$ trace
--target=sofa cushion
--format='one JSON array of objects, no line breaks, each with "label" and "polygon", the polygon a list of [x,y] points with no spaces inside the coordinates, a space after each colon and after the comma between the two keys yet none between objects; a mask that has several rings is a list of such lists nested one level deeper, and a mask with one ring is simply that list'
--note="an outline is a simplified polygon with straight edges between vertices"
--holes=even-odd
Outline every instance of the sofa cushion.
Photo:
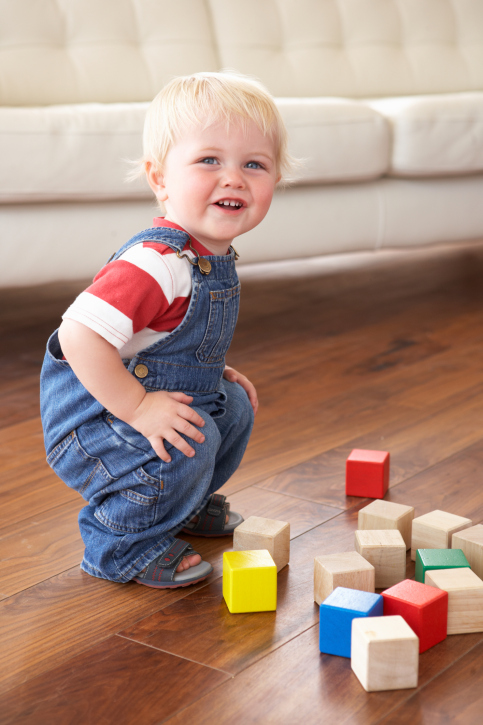
[{"label": "sofa cushion", "polygon": [[[0,202],[121,199],[126,198],[151,198],[151,191],[143,178],[127,184],[124,178],[131,169],[130,161],[139,159],[142,153],[142,128],[148,103],[82,104],[36,108],[0,108]],[[321,99],[280,99],[280,107],[289,127],[292,155],[305,160],[298,174],[298,183],[314,183],[322,181],[345,181],[375,178],[386,171],[389,161],[389,134],[387,121],[376,111],[356,101]]]},{"label": "sofa cushion", "polygon": [[334,98],[277,98],[277,103],[288,129],[291,153],[302,162],[297,179],[299,183],[341,182],[374,179],[386,173],[390,159],[390,130],[386,119],[375,110],[358,101]]},{"label": "sofa cushion", "polygon": [[131,167],[127,161],[139,159],[142,153],[142,130],[147,104],[143,103],[121,104],[82,104],[36,108],[0,108],[0,202],[52,201],[61,200],[97,200],[121,198],[149,197],[151,193],[143,178],[133,183],[126,183],[125,178]]},{"label": "sofa cushion", "polygon": [[221,67],[229,67],[260,78],[275,96],[306,97],[339,96],[356,98],[482,90],[483,86],[483,0],[242,0],[209,0],[215,37]]},{"label": "sofa cushion", "polygon": [[411,177],[461,175],[483,171],[483,92],[478,92],[468,93],[382,99],[370,102],[371,107],[385,115],[392,125],[393,141],[393,149],[389,174],[394,176]]}]

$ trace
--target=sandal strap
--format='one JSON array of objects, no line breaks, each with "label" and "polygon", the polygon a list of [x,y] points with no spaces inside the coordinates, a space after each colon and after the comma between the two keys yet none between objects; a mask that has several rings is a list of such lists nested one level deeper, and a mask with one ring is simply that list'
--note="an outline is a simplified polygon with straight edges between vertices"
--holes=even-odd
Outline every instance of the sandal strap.
[{"label": "sandal strap", "polygon": [[198,514],[198,522],[190,529],[191,533],[204,532],[214,533],[223,532],[225,528],[225,519],[229,511],[230,505],[226,500],[226,496],[214,493],[209,498],[205,506]]},{"label": "sandal strap", "polygon": [[172,545],[157,557],[146,567],[145,571],[140,573],[137,578],[147,579],[159,582],[168,582],[173,581],[178,566],[183,557],[193,555],[197,553],[190,544],[181,540],[176,539]]},{"label": "sandal strap", "polygon": [[219,494],[214,493],[210,497],[205,507],[206,512],[211,516],[216,517],[225,512],[226,500],[226,496]]}]

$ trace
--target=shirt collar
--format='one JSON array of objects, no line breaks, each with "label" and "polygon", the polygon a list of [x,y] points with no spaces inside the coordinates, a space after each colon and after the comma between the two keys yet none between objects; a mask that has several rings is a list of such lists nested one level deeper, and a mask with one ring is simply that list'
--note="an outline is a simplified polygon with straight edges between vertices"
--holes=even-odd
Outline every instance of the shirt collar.
[{"label": "shirt collar", "polygon": [[[163,217],[155,217],[153,220],[153,227],[163,227],[175,229],[188,233],[182,227],[175,223],[167,220]],[[196,238],[189,234],[192,247],[197,253],[202,256],[215,256],[212,252],[202,245]]]}]

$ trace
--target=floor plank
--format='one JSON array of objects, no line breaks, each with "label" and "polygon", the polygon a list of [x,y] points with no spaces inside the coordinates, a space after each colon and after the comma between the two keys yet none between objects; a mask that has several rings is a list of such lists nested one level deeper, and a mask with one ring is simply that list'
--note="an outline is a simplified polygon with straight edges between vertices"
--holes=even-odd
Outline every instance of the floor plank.
[{"label": "floor plank", "polygon": [[[318,619],[318,608],[313,599],[313,560],[317,554],[353,550],[354,532],[357,526],[357,510],[343,512],[324,524],[298,537],[291,543],[290,564],[279,572],[277,582],[278,592],[277,611],[230,615],[222,596],[222,580],[218,579],[197,592],[191,594],[123,631],[122,635],[156,648],[235,674],[314,625]],[[196,628],[196,638],[191,634]]]},{"label": "floor plank", "polygon": [[483,661],[483,641],[471,648],[468,653],[461,656],[438,677],[434,679],[418,692],[407,699],[403,705],[394,709],[380,721],[380,725],[406,725],[409,721],[414,725],[439,725],[443,723],[453,723],[464,725],[481,721],[483,710],[483,691],[481,687],[475,686],[475,675],[481,672],[481,668]]},{"label": "floor plank", "polygon": [[82,500],[78,494],[63,483],[46,464],[36,461],[20,465],[3,472],[0,481],[0,537],[3,528],[19,522],[25,519],[34,517],[53,508],[68,502],[76,501],[82,506]]},{"label": "floor plank", "polygon": [[118,725],[156,725],[230,678],[227,674],[114,636],[86,652],[43,675],[33,679],[27,684],[16,688],[2,699],[1,725],[27,725],[45,723],[58,725],[72,723],[91,725],[114,722]]},{"label": "floor plank", "polygon": [[[349,659],[321,654],[318,648],[318,627],[313,626],[218,688],[215,697],[205,696],[167,721],[166,725],[181,725],[188,722],[194,725],[209,725],[214,722],[228,722],[232,725],[280,725],[333,723],[367,725],[375,725],[386,713],[405,701],[412,691],[406,690],[386,692],[366,693],[351,670]],[[483,639],[483,634],[453,636],[440,645],[429,650],[420,656],[419,687],[424,685]],[[228,710],[230,714],[229,721],[223,718]],[[409,718],[400,722],[414,722]],[[465,722],[479,722],[474,718]],[[451,720],[438,720],[441,724]],[[388,725],[393,722],[389,716]]]},{"label": "floor plank", "polygon": [[0,693],[4,693],[13,688],[85,651],[138,619],[158,610],[161,606],[186,595],[186,589],[159,592],[133,583],[122,585],[94,578],[84,573],[77,566],[20,593],[0,601]]},{"label": "floor plank", "polygon": [[80,563],[84,548],[77,524],[78,513],[83,504],[82,500],[75,500],[48,510],[39,515],[5,527],[0,533],[0,544],[2,555],[0,562],[0,579],[2,583],[2,591],[10,596],[56,575]]},{"label": "floor plank", "polygon": [[427,409],[425,416],[418,415],[416,422],[413,411],[405,411],[398,419],[349,441],[344,445],[331,449],[292,468],[287,468],[282,472],[256,484],[260,487],[328,505],[350,508],[355,498],[345,496],[345,461],[354,448],[364,449],[389,450],[391,458],[390,487],[394,486],[450,457],[454,453],[464,450],[481,439],[480,420],[483,407],[483,388],[477,385],[445,402],[445,408],[436,412]]}]

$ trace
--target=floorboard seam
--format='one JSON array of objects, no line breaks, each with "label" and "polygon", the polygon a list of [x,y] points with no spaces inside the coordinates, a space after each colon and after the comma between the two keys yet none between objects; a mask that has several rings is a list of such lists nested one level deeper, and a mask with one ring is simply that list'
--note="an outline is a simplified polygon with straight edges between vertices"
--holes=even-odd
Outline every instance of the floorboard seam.
[{"label": "floorboard seam", "polygon": [[221,673],[226,675],[231,678],[235,678],[235,674],[210,665],[206,664],[185,656],[168,651],[145,642],[140,641],[119,633],[113,635],[116,636],[136,644],[150,648],[156,651],[162,652],[171,656],[179,658]]},{"label": "floorboard seam", "polygon": [[365,500],[369,501],[374,500],[369,498],[365,499],[358,499],[355,504],[346,508],[337,507],[332,504],[307,498],[293,494],[289,494],[262,486],[253,483],[253,487],[263,490],[293,498],[297,500],[304,501],[335,509],[341,513],[347,512],[351,510],[357,506],[361,501]]},{"label": "floorboard seam", "polygon": [[254,483],[252,487],[265,491],[266,491],[298,500],[306,501],[312,503],[334,509],[340,512],[346,511],[351,509],[342,508],[329,503],[318,501],[293,494],[280,491],[276,491],[267,487],[255,484]]}]

